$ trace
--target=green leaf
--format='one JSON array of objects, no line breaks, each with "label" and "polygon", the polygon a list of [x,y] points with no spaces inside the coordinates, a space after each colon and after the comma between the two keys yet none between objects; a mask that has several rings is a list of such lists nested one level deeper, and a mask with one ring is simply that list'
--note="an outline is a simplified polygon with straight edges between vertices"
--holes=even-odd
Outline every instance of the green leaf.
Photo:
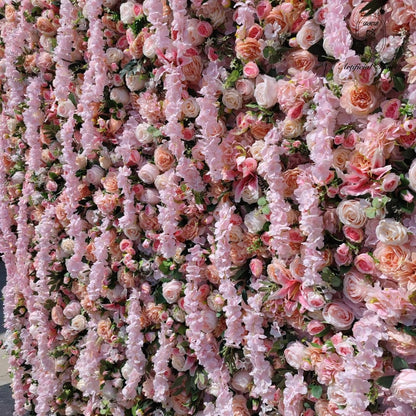
[{"label": "green leaf", "polygon": [[394,87],[398,92],[403,92],[406,87],[406,83],[404,77],[405,76],[401,73],[393,75],[393,79]]},{"label": "green leaf", "polygon": [[162,135],[161,131],[155,127],[153,126],[149,126],[147,130],[150,134],[151,134],[156,138],[161,137]]},{"label": "green leaf", "polygon": [[385,376],[381,377],[376,380],[377,384],[388,389],[390,388],[393,382],[395,376],[391,375],[392,376]]},{"label": "green leaf", "polygon": [[377,213],[377,212],[376,208],[373,207],[365,209],[366,216],[371,219],[376,217]]},{"label": "green leaf", "polygon": [[374,13],[379,9],[383,7],[388,1],[389,0],[371,0],[361,11],[361,13],[366,12],[365,16],[368,16]]},{"label": "green leaf", "polygon": [[320,385],[311,385],[310,388],[311,395],[317,399],[319,399],[321,397],[322,393],[322,386]]},{"label": "green leaf", "polygon": [[170,268],[171,264],[172,266],[172,262],[167,260],[165,260],[159,265],[159,269],[163,274],[168,275],[169,275],[171,271]]},{"label": "green leaf", "polygon": [[75,95],[71,92],[70,94],[69,92],[68,99],[74,104],[72,105],[77,106],[77,101]]},{"label": "green leaf", "polygon": [[265,197],[262,197],[258,199],[258,204],[259,206],[263,206],[267,204],[267,201]]},{"label": "green leaf", "polygon": [[400,370],[405,369],[409,368],[408,363],[403,358],[399,357],[394,357],[393,362],[393,366],[396,371],[402,371]]},{"label": "green leaf", "polygon": [[264,215],[267,215],[271,213],[271,211],[268,205],[264,205],[266,206],[262,207],[262,210],[261,210]]},{"label": "green leaf", "polygon": [[226,88],[230,88],[234,85],[241,75],[239,70],[235,69],[236,70],[233,70],[227,78],[224,84],[225,89]]},{"label": "green leaf", "polygon": [[275,54],[276,50],[271,46],[266,46],[263,50],[263,54],[264,58],[268,59],[270,57]]}]

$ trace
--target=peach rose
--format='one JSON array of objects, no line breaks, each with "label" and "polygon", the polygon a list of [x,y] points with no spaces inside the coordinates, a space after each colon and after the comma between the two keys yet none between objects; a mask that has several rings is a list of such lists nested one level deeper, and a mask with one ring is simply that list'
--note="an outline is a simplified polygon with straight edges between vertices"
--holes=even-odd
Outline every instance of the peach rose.
[{"label": "peach rose", "polygon": [[410,260],[410,250],[405,246],[397,246],[387,245],[379,242],[373,254],[378,261],[376,265],[380,271],[388,276],[391,276],[401,281],[405,282],[414,272],[414,266]]},{"label": "peach rose", "polygon": [[158,146],[155,151],[154,155],[154,159],[156,167],[161,171],[164,172],[170,169],[174,163],[175,159],[171,152],[164,146]]},{"label": "peach rose", "polygon": [[342,95],[340,99],[340,105],[345,109],[347,113],[357,116],[364,116],[369,114],[376,109],[378,103],[378,99],[376,87],[372,85],[371,86],[363,85],[353,81],[347,81],[342,89]]},{"label": "peach rose", "polygon": [[402,331],[400,331],[393,327],[391,327],[387,332],[388,338],[387,347],[393,354],[398,355],[402,357],[406,357],[407,361],[412,363],[416,362],[416,338]]},{"label": "peach rose", "polygon": [[119,190],[118,189],[117,172],[113,171],[114,172],[109,172],[106,177],[104,177],[101,181],[103,185],[105,190],[110,193],[115,193]]},{"label": "peach rose", "polygon": [[37,19],[36,26],[39,31],[42,35],[50,37],[54,36],[56,33],[56,28],[54,24],[47,18],[42,16]]},{"label": "peach rose", "polygon": [[105,340],[105,341],[110,342],[113,336],[113,331],[111,327],[112,326],[111,322],[109,318],[107,318],[107,319],[99,321],[97,327],[97,335]]},{"label": "peach rose", "polygon": [[247,402],[246,398],[242,395],[237,395],[233,397],[233,404],[232,402],[233,414],[235,416],[248,416],[251,414],[250,413],[247,407]]},{"label": "peach rose", "polygon": [[312,54],[306,50],[297,50],[292,52],[287,55],[286,60],[289,68],[294,68],[300,71],[308,71],[312,70],[315,66],[317,62],[316,56]]},{"label": "peach rose", "polygon": [[203,68],[201,57],[198,55],[194,55],[196,56],[189,57],[190,60],[191,61],[182,66],[182,71],[184,75],[186,80],[191,83],[196,83],[200,80],[202,71],[202,66]]},{"label": "peach rose", "polygon": [[261,57],[261,47],[260,42],[256,39],[247,37],[246,39],[242,40],[237,40],[235,48],[237,57],[245,61],[255,61]]}]

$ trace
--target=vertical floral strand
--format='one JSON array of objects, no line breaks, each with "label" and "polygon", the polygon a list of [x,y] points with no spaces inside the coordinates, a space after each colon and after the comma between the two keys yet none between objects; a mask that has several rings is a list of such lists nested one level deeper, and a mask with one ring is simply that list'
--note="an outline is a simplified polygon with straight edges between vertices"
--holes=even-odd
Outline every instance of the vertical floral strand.
[{"label": "vertical floral strand", "polygon": [[58,390],[58,380],[56,376],[54,359],[50,356],[50,342],[52,338],[48,322],[49,316],[49,312],[45,307],[46,302],[51,299],[49,295],[48,276],[48,269],[50,261],[50,252],[55,246],[55,242],[57,238],[55,224],[55,207],[52,205],[45,209],[44,213],[36,231],[39,241],[37,248],[38,252],[35,260],[37,264],[36,276],[38,279],[35,285],[37,295],[34,307],[35,309],[30,316],[29,320],[32,325],[36,327],[36,331],[35,335],[38,350],[37,355],[41,369],[39,373],[37,396],[38,400],[36,407],[36,411],[38,415],[48,415],[52,407],[51,398],[53,398]]},{"label": "vertical floral strand", "polygon": [[290,229],[287,218],[287,214],[291,209],[290,204],[285,201],[284,192],[286,186],[281,174],[282,172],[280,157],[284,152],[284,148],[279,145],[281,138],[281,133],[277,127],[268,132],[265,138],[265,145],[262,153],[263,159],[259,166],[259,172],[268,183],[269,189],[266,194],[267,199],[271,213],[270,214],[270,225],[269,234],[271,237],[270,245],[274,252],[284,259],[288,258],[291,254],[288,236],[288,232]]},{"label": "vertical floral strand", "polygon": [[218,391],[222,396],[221,401],[217,404],[225,403],[225,407],[217,406],[217,413],[210,406],[206,406],[204,415],[219,414],[225,415],[232,412],[232,398],[228,388],[228,384],[230,380],[230,376],[226,368],[224,361],[219,354],[219,345],[215,338],[212,334],[205,334],[202,330],[204,317],[201,313],[202,309],[202,305],[199,300],[198,287],[203,281],[201,266],[205,263],[203,251],[199,245],[195,245],[190,251],[187,257],[188,262],[186,272],[186,277],[187,281],[185,289],[184,307],[186,312],[186,323],[188,327],[187,334],[190,344],[190,346],[195,353],[199,363],[204,369],[210,382],[218,385]]},{"label": "vertical floral strand", "polygon": [[129,371],[128,378],[122,392],[124,397],[131,400],[136,397],[138,385],[145,372],[146,358],[142,350],[144,343],[144,337],[141,329],[140,320],[141,311],[140,302],[140,294],[137,289],[133,289],[128,301],[128,312],[127,323],[128,325],[126,331],[128,336],[126,350],[127,365],[129,366]]},{"label": "vertical floral strand", "polygon": [[276,390],[269,375],[273,372],[271,365],[265,358],[266,347],[264,341],[267,337],[264,333],[263,324],[264,317],[261,312],[263,293],[258,293],[248,299],[248,306],[245,310],[245,314],[243,320],[247,333],[244,338],[246,342],[246,348],[248,352],[246,355],[250,360],[252,367],[251,374],[253,378],[253,388],[250,394],[254,397],[259,397],[267,403],[273,402]]},{"label": "vertical floral strand", "polygon": [[226,301],[226,305],[224,308],[226,319],[226,329],[224,334],[227,346],[238,348],[242,342],[244,331],[242,324],[242,312],[240,302],[240,298],[234,285],[230,278],[231,274],[230,245],[229,239],[231,224],[231,217],[236,207],[224,202],[220,206],[218,213],[218,220],[215,229],[215,238],[216,246],[214,254],[211,256],[211,260],[217,269],[221,280],[219,287],[219,291]]},{"label": "vertical floral strand", "polygon": [[322,256],[319,250],[324,246],[324,228],[323,224],[322,211],[319,205],[319,195],[317,190],[309,167],[303,170],[297,179],[298,187],[294,193],[299,205],[299,210],[301,214],[300,219],[300,229],[306,237],[306,241],[302,243],[304,248],[302,255],[302,263],[305,267],[303,282],[304,286],[310,286],[322,283],[322,279],[318,271],[322,263]]}]

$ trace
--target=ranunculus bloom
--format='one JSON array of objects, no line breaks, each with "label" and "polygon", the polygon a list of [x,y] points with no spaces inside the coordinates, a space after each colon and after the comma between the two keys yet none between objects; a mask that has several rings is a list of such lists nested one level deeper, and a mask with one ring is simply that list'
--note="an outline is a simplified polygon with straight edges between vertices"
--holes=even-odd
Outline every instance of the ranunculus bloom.
[{"label": "ranunculus bloom", "polygon": [[341,106],[345,109],[347,113],[357,116],[364,116],[369,114],[376,109],[378,102],[377,91],[375,86],[362,85],[354,81],[349,81],[342,87],[342,95],[340,101]]}]

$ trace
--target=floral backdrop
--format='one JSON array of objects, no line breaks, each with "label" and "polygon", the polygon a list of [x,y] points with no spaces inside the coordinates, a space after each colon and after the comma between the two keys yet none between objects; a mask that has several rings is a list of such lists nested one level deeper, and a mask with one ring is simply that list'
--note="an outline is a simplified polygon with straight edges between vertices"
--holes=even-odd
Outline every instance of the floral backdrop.
[{"label": "floral backdrop", "polygon": [[0,249],[7,267],[8,282],[4,292],[5,322],[16,415],[157,415],[416,416],[416,212],[413,204],[416,193],[416,2],[412,0],[241,0],[146,0],[142,2],[111,0],[0,0],[1,161],[0,166]]}]

